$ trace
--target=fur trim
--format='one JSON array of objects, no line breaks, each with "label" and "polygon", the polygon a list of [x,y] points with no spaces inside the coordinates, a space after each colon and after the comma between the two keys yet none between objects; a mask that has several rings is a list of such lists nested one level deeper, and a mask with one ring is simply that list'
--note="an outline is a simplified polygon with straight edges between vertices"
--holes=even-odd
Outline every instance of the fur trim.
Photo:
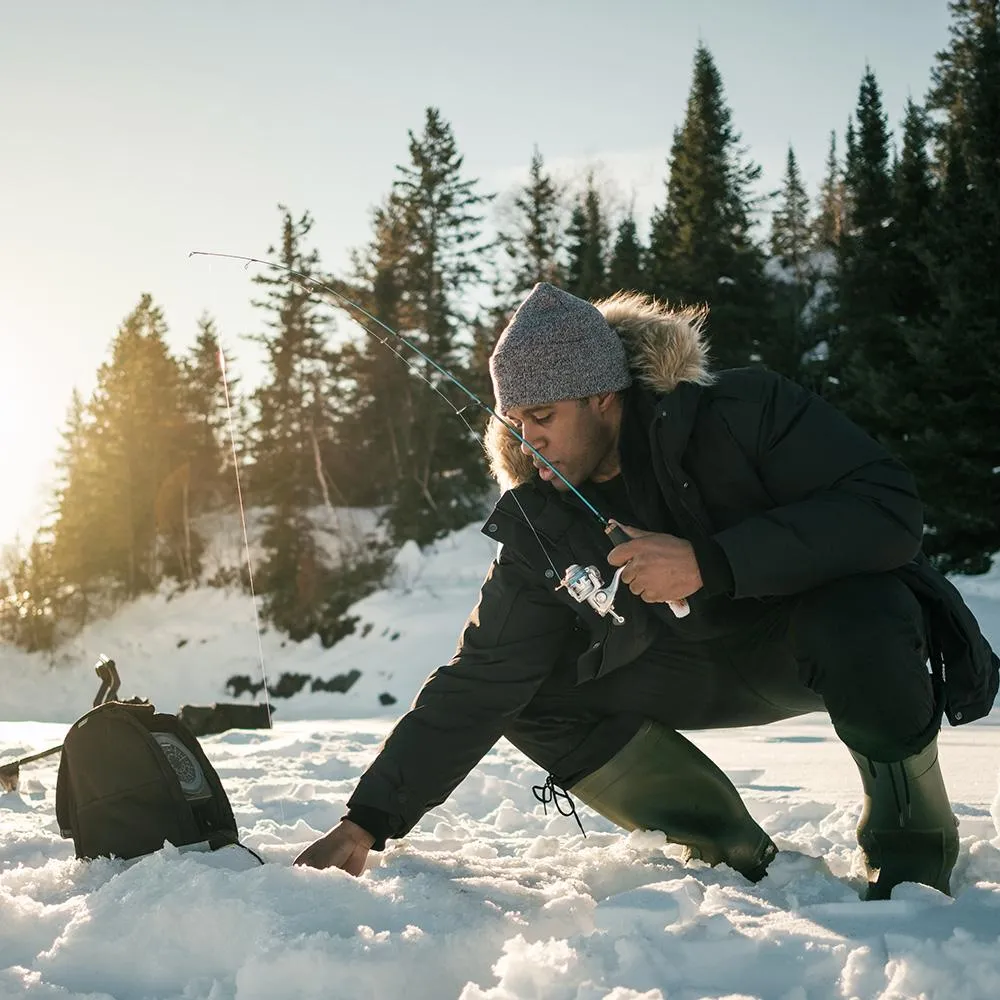
[{"label": "fur trim", "polygon": [[[623,341],[634,378],[659,395],[672,391],[680,382],[691,382],[704,385],[711,384],[713,377],[708,368],[708,348],[702,333],[708,313],[706,308],[687,308],[675,311],[651,296],[635,292],[620,292],[611,297],[594,303]],[[485,436],[485,447],[492,475],[505,491],[530,479],[534,472],[531,456],[521,453],[519,440],[495,417],[490,417]]]}]

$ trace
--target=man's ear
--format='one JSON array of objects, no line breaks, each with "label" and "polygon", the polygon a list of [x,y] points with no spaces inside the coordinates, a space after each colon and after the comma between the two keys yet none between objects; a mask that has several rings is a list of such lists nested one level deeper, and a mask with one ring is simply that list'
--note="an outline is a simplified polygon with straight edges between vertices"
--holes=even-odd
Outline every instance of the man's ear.
[{"label": "man's ear", "polygon": [[597,401],[598,410],[605,413],[616,401],[618,393],[613,391],[595,395],[594,397]]}]

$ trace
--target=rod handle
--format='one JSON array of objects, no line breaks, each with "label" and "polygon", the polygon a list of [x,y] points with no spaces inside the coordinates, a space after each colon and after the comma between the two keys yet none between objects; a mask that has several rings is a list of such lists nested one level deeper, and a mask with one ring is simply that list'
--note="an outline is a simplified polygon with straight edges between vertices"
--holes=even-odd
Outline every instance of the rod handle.
[{"label": "rod handle", "polygon": [[[631,540],[630,536],[616,523],[609,522],[605,529],[606,533],[615,546],[622,544]],[[678,601],[672,601],[666,602],[674,615],[678,618],[683,618],[690,614],[690,607],[687,600],[682,599]]]}]

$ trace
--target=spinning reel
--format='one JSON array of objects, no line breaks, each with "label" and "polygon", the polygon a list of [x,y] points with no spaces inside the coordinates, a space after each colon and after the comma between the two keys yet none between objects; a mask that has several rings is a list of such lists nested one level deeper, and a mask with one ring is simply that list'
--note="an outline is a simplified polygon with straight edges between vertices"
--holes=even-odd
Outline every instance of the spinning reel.
[{"label": "spinning reel", "polygon": [[615,624],[623,624],[625,619],[614,611],[613,604],[624,566],[617,569],[610,583],[605,587],[599,570],[595,565],[584,567],[574,563],[568,567],[562,580],[556,590],[565,588],[572,597],[580,603],[587,603],[602,616],[610,615]]}]

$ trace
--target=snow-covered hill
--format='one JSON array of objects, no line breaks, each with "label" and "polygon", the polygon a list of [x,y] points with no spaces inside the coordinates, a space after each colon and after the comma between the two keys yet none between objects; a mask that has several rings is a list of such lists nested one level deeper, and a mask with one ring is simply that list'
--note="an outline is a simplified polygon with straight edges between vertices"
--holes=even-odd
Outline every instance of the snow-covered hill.
[{"label": "snow-covered hill", "polygon": [[[283,674],[299,674],[326,681],[358,671],[361,675],[346,693],[312,692],[311,680],[294,698],[273,697],[276,721],[313,718],[395,717],[409,702],[428,673],[449,658],[496,547],[473,524],[423,551],[409,542],[396,553],[391,585],[354,605],[348,613],[359,618],[355,632],[327,650],[315,638],[298,644],[262,625],[259,645],[253,603],[245,592],[205,587],[176,593],[169,587],[124,606],[110,618],[92,623],[54,655],[26,654],[0,644],[0,718],[8,720],[70,721],[88,708],[99,685],[92,666],[101,652],[116,660],[122,679],[121,696],[146,696],[162,711],[174,712],[183,704],[235,700],[225,688],[228,678],[239,675],[260,683],[262,654],[269,685],[275,686]],[[240,555],[237,543],[229,537],[226,548],[227,563],[215,554],[205,574],[234,564]],[[216,553],[221,543],[216,535],[210,552]],[[254,696],[243,692],[239,699],[250,702]]]}]

